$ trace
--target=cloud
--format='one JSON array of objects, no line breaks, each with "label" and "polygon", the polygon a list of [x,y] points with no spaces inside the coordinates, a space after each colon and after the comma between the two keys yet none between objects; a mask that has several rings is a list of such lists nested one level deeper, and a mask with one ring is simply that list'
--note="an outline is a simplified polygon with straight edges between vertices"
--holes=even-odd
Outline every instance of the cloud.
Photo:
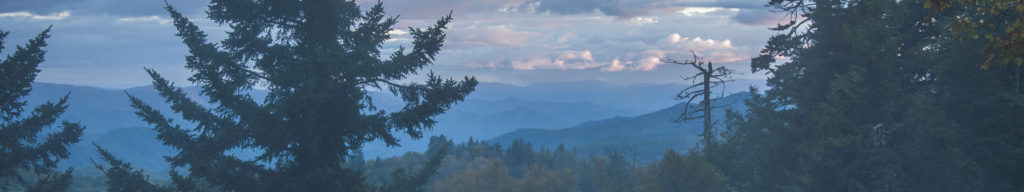
[{"label": "cloud", "polygon": [[[711,13],[728,10],[726,9],[727,8],[720,7],[686,7],[681,10],[677,11],[681,14],[688,17],[709,15],[707,14]],[[734,11],[739,11],[737,10],[739,9],[735,8],[728,9]]]},{"label": "cloud", "polygon": [[742,24],[751,25],[769,26],[777,24],[784,21],[785,17],[785,13],[779,13],[773,12],[767,9],[743,9],[736,13],[733,17],[734,20]]},{"label": "cloud", "polygon": [[638,61],[638,64],[637,69],[639,70],[646,71],[650,71],[655,69],[660,65],[665,64],[661,60],[663,56],[662,57],[654,56],[648,56]]},{"label": "cloud", "polygon": [[36,20],[62,20],[70,16],[71,11],[65,10],[58,13],[52,13],[48,15],[41,15],[35,14],[25,11],[12,12],[0,13],[0,18],[28,18]]},{"label": "cloud", "polygon": [[389,31],[389,35],[390,34],[393,36],[402,36],[407,35],[410,33],[407,31],[397,29],[393,29]]},{"label": "cloud", "polygon": [[750,0],[684,0],[676,5],[687,7],[714,7],[729,8],[752,9],[757,9],[764,8],[764,5],[767,4],[767,1]]},{"label": "cloud", "polygon": [[[402,19],[429,20],[434,20],[446,15],[452,11],[456,19],[463,19],[463,16],[470,13],[491,12],[497,12],[507,7],[516,7],[524,3],[525,0],[432,0],[428,2],[420,0],[383,0],[383,5],[386,12],[390,15],[401,15]],[[356,3],[365,9],[376,4],[379,0],[356,0]]]},{"label": "cloud", "polygon": [[665,64],[662,60],[665,56],[662,54],[655,55],[651,55],[643,57],[635,61],[623,61],[617,58],[612,60],[611,62],[604,66],[600,68],[600,71],[605,72],[633,71],[652,71],[658,68],[658,66]]},{"label": "cloud", "polygon": [[167,24],[172,22],[172,20],[170,19],[162,18],[159,16],[144,16],[142,17],[126,17],[118,18],[118,21],[125,22],[155,22],[161,24]]},{"label": "cloud", "polygon": [[682,40],[681,35],[680,35],[677,33],[672,33],[672,34],[667,37],[666,36],[666,41],[671,44],[675,44],[680,42]]},{"label": "cloud", "polygon": [[[164,1],[144,0],[131,0],[127,1],[113,0],[11,0],[9,1],[0,1],[0,12],[19,12],[23,11],[35,13],[57,12],[67,10],[74,12],[80,15],[111,15],[121,17],[127,16],[132,17],[155,15],[165,15],[169,14],[164,10]],[[203,14],[209,1],[193,0],[170,0],[167,2],[186,15]]]},{"label": "cloud", "polygon": [[665,1],[647,0],[530,0],[523,4],[532,6],[521,6],[520,9],[532,9],[531,12],[544,13],[549,13],[565,15],[590,14],[602,14],[622,18],[630,18],[647,15],[659,9],[675,9],[678,7],[670,6],[663,6]]},{"label": "cloud", "polygon": [[583,51],[563,51],[563,52],[551,55],[542,55],[530,56],[529,59],[509,59],[505,61],[503,65],[497,65],[492,63],[485,66],[493,68],[497,68],[505,66],[509,67],[515,70],[536,70],[543,69],[566,70],[577,70],[597,68],[601,67],[604,64],[596,63],[593,55],[588,49]]},{"label": "cloud", "polygon": [[462,47],[469,46],[513,46],[518,47],[525,46],[528,40],[539,35],[537,32],[523,31],[514,30],[505,25],[500,25],[496,26],[486,26],[480,27],[476,26],[472,26],[461,28],[454,28],[448,31],[450,39],[449,43],[454,46]]},{"label": "cloud", "polygon": [[642,17],[638,16],[631,19],[628,21],[633,25],[642,25],[658,23],[658,18],[656,17]]},{"label": "cloud", "polygon": [[613,60],[612,61],[607,67],[605,67],[600,69],[601,71],[605,71],[614,72],[621,71],[625,69],[626,69],[626,67],[622,62],[622,61],[617,58]]},{"label": "cloud", "polygon": [[721,40],[707,39],[699,37],[689,38],[691,37],[683,37],[677,33],[673,33],[658,42],[658,43],[667,48],[677,48],[693,50],[699,51],[706,50],[726,50],[736,48],[732,45],[732,41],[729,39]]},{"label": "cloud", "polygon": [[537,69],[538,66],[546,65],[550,65],[553,63],[547,58],[536,57],[528,60],[522,60],[510,61],[511,67],[516,70],[533,70]]},{"label": "cloud", "polygon": [[[654,82],[658,79],[677,78],[680,71],[661,62],[665,57],[688,58],[691,49],[711,61],[739,67],[747,66],[743,61],[763,47],[766,39],[773,33],[763,26],[763,18],[747,9],[765,10],[761,1],[722,0],[589,0],[567,1],[543,0],[438,0],[425,3],[419,0],[383,0],[388,15],[401,15],[399,24],[391,31],[392,39],[384,44],[384,52],[395,51],[399,45],[409,46],[412,39],[405,26],[424,27],[432,25],[437,18],[453,10],[455,19],[448,28],[445,46],[430,69],[455,76],[485,74],[494,79],[515,82],[538,82],[574,79],[607,78],[613,81],[634,82]],[[183,82],[189,72],[181,66],[186,53],[168,20],[161,1],[133,1],[118,4],[113,0],[40,0],[54,3],[46,7],[35,1],[0,1],[0,13],[26,12],[0,18],[0,26],[12,31],[10,39],[27,39],[53,23],[54,29],[41,81],[70,83],[81,82],[110,87],[148,84],[148,78],[140,71],[142,66],[173,70]],[[202,12],[205,2],[170,0],[176,8],[192,10],[189,17],[197,20],[213,42],[225,38],[225,27],[204,19]],[[74,13],[59,21],[33,20],[24,14],[52,15],[65,10]],[[96,68],[85,73],[97,75],[66,75],[87,68]],[[12,2],[24,2],[38,7],[12,6]],[[361,5],[372,5],[377,0],[356,0]],[[579,2],[579,8],[564,7]],[[130,79],[105,78],[120,75]]]},{"label": "cloud", "polygon": [[565,43],[570,39],[576,37],[575,33],[571,32],[567,33],[566,33],[558,38],[557,41],[559,43]]}]

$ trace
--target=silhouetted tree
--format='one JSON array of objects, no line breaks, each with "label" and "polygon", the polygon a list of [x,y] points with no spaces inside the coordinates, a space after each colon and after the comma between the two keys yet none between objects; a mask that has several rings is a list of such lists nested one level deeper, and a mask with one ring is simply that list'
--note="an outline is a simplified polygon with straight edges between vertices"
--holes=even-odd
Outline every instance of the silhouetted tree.
[{"label": "silhouetted tree", "polygon": [[651,164],[648,170],[648,175],[649,179],[643,186],[643,191],[702,191],[706,192],[719,191],[727,191],[726,177],[698,151],[691,149],[684,157],[674,151],[670,150],[665,153],[661,162]]},{"label": "silhouetted tree", "polygon": [[[30,191],[62,191],[67,189],[71,182],[71,169],[61,172],[54,171],[57,162],[69,156],[68,146],[78,142],[84,129],[78,122],[63,121],[58,125],[59,131],[48,133],[44,139],[37,138],[46,128],[51,127],[68,107],[68,94],[61,98],[55,103],[49,101],[37,107],[26,115],[24,108],[27,103],[24,99],[32,89],[31,85],[40,71],[37,66],[44,61],[45,50],[41,49],[47,45],[45,41],[51,29],[47,28],[24,46],[18,46],[13,54],[0,61],[0,190],[7,190],[12,181],[24,184],[26,180],[18,172],[25,171],[32,171],[36,173],[45,175],[26,189]],[[3,41],[10,32],[0,30],[0,50],[3,50]]]},{"label": "silhouetted tree", "polygon": [[540,167],[535,163],[523,176],[521,184],[520,190],[526,192],[557,192],[576,191],[576,183],[571,171],[567,168],[563,168],[559,170],[551,170]]},{"label": "silhouetted tree", "polygon": [[503,163],[507,166],[511,168],[510,172],[512,176],[516,177],[520,177],[528,167],[533,164],[536,160],[536,154],[533,150],[531,143],[526,142],[520,138],[513,141],[513,143],[508,147],[506,151],[503,159]]},{"label": "silhouetted tree", "polygon": [[[711,119],[711,112],[714,108],[718,108],[722,106],[713,106],[711,102],[712,98],[712,89],[723,85],[727,82],[732,81],[731,76],[735,71],[722,67],[714,67],[712,62],[702,60],[697,56],[695,52],[691,51],[694,60],[690,61],[681,62],[671,59],[665,59],[667,63],[682,65],[688,65],[699,71],[695,74],[683,79],[691,81],[691,85],[676,95],[676,100],[687,100],[686,105],[683,112],[677,120],[684,121],[701,118],[703,119],[703,147],[709,147],[714,141],[714,134],[713,130],[714,124]],[[691,103],[697,98],[701,98],[701,102],[695,109],[691,109]]]},{"label": "silhouetted tree", "polygon": [[103,172],[107,179],[106,183],[108,191],[125,192],[159,192],[163,191],[186,192],[198,192],[215,191],[205,184],[190,177],[181,175],[175,170],[170,170],[171,185],[163,186],[150,183],[145,175],[143,170],[133,168],[130,163],[118,159],[112,154],[98,145],[93,143],[103,163],[92,162],[96,168]]},{"label": "silhouetted tree", "polygon": [[[984,47],[986,54],[984,55],[985,61],[981,64],[981,68],[986,69],[990,68],[992,60],[998,62],[1001,69],[1011,63],[1015,65],[1013,69],[1019,71],[1024,60],[1024,36],[1018,35],[1024,32],[1024,3],[1017,1],[995,0],[925,0],[922,7],[933,10],[937,13],[947,9],[957,16],[949,25],[958,41],[962,42],[966,38],[976,39],[983,38],[987,41]],[[1019,93],[1019,82],[1015,87]],[[1018,76],[1016,80],[1021,81]],[[925,15],[930,17],[935,15]]]},{"label": "silhouetted tree", "polygon": [[169,191],[168,189],[149,183],[142,171],[132,167],[131,164],[118,159],[106,150],[93,143],[100,155],[102,161],[109,165],[109,167],[96,162],[94,162],[95,167],[103,172],[108,179],[106,182],[108,191],[121,192],[152,192]]},{"label": "silhouetted tree", "polygon": [[464,172],[453,177],[442,181],[435,185],[435,191],[466,192],[482,191],[509,192],[518,191],[519,184],[514,177],[509,176],[509,170],[502,164],[501,160],[483,160],[490,165],[476,170],[467,168]]},{"label": "silhouetted tree", "polygon": [[430,181],[430,177],[434,175],[440,167],[442,159],[447,156],[448,145],[440,145],[439,148],[431,148],[435,151],[427,151],[430,158],[419,172],[413,173],[407,173],[404,169],[400,168],[393,172],[392,175],[393,180],[390,184],[380,187],[377,191],[393,192],[391,191],[414,192],[423,191],[422,186],[426,185]]},{"label": "silhouetted tree", "polygon": [[[984,63],[988,52],[1007,52],[1007,57],[1021,50],[992,50],[992,41],[961,37],[960,33],[950,31],[949,24],[965,19],[982,19],[993,24],[1004,22],[990,19],[994,15],[980,16],[971,13],[990,7],[1020,7],[1010,1],[958,1],[979,3],[965,8],[947,9],[939,14],[919,7],[932,0],[888,1],[860,0],[771,0],[767,5],[791,15],[792,22],[773,28],[781,33],[771,38],[760,56],[753,58],[751,66],[754,72],[767,71],[769,88],[763,95],[754,94],[748,102],[747,115],[731,113],[723,145],[706,154],[728,175],[735,190],[746,191],[1020,191],[1023,153],[1018,153],[1022,147],[1024,105],[1016,87],[1019,81],[1011,70],[986,70],[977,63]],[[985,4],[993,2],[1010,4],[1001,5]],[[786,58],[785,62],[775,62],[780,57]]]},{"label": "silhouetted tree", "polygon": [[[209,4],[208,19],[231,27],[227,37],[218,44],[208,42],[206,34],[172,7],[167,7],[181,38],[189,50],[186,67],[195,73],[188,80],[201,86],[201,92],[214,106],[209,108],[192,99],[153,70],[146,70],[153,79],[153,85],[182,118],[197,125],[193,128],[183,128],[138,98],[131,97],[132,104],[140,118],[150,123],[162,142],[180,151],[167,159],[175,167],[187,167],[189,175],[226,191],[359,191],[368,189],[358,172],[344,168],[343,162],[366,142],[381,140],[392,147],[399,144],[393,132],[403,132],[414,138],[422,137],[422,130],[431,128],[436,122],[433,117],[442,113],[473,90],[478,81],[468,76],[460,81],[443,79],[429,72],[425,83],[400,83],[432,63],[445,38],[444,30],[451,20],[450,15],[442,18],[433,26],[425,28],[409,28],[413,41],[411,50],[403,47],[383,58],[380,50],[398,19],[385,16],[381,2],[362,13],[355,1],[323,0],[295,1],[242,1],[214,0]],[[399,111],[385,111],[374,106],[367,89],[383,89],[401,97],[407,104]],[[260,151],[255,159],[243,159],[224,153],[239,148]],[[260,103],[246,92],[256,86],[266,87],[270,92]]]}]

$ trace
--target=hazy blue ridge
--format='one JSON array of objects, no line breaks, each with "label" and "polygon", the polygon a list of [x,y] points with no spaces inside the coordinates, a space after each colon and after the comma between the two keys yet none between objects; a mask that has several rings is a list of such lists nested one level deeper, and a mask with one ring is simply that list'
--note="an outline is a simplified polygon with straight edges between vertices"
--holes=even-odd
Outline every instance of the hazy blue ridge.
[{"label": "hazy blue ridge", "polygon": [[[561,143],[570,148],[576,147],[582,155],[603,155],[610,149],[624,154],[628,157],[636,156],[637,160],[644,162],[657,159],[667,150],[683,151],[694,146],[700,139],[698,135],[702,132],[702,121],[698,119],[682,122],[674,121],[683,111],[684,103],[680,103],[668,108],[630,118],[620,117],[588,122],[568,128],[555,130],[531,128],[520,129],[486,140],[491,143],[496,142],[506,144],[520,138],[531,143],[533,147],[537,149],[541,148],[554,149]],[[740,92],[713,101],[713,105],[724,105],[734,110],[742,112],[746,110],[743,100],[750,96],[748,92]],[[713,110],[712,121],[723,121],[725,108]]]},{"label": "hazy blue ridge", "polygon": [[[519,86],[496,83],[483,83],[464,101],[459,103],[446,113],[437,117],[438,125],[424,133],[425,138],[435,135],[445,135],[457,141],[463,141],[470,138],[484,139],[498,136],[522,128],[557,129],[580,126],[630,117],[652,111],[647,109],[660,103],[667,107],[676,102],[671,97],[682,84],[644,84],[624,86],[600,81],[583,81],[579,82],[551,83],[528,86]],[[32,92],[26,98],[31,108],[47,101],[54,101],[70,92],[69,107],[61,119],[81,122],[86,128],[82,141],[71,147],[71,158],[60,162],[61,167],[73,166],[82,173],[94,172],[91,159],[97,158],[92,142],[109,149],[114,154],[140,168],[155,172],[162,172],[168,169],[162,157],[175,153],[172,149],[162,145],[148,125],[137,117],[131,107],[126,93],[136,96],[157,109],[185,128],[194,127],[193,123],[184,120],[172,112],[161,96],[150,85],[121,90],[46,83],[34,83]],[[388,147],[380,143],[370,143],[363,148],[367,158],[395,156],[414,151],[424,151],[428,142],[424,139],[412,139],[400,133],[402,146],[396,148]],[[403,102],[389,93],[370,91],[374,104],[384,111],[402,108]],[[198,94],[200,88],[194,86],[182,87],[192,98],[201,103],[209,101]],[[266,90],[253,90],[249,92],[260,101],[266,94]]]}]

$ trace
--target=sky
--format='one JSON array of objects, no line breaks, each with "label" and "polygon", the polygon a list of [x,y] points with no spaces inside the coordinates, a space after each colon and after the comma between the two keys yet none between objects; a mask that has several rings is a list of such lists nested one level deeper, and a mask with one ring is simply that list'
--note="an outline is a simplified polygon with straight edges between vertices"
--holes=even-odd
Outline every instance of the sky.
[{"label": "sky", "polygon": [[[440,75],[449,77],[476,76],[480,81],[524,85],[549,82],[598,80],[621,84],[654,83],[686,83],[680,77],[695,73],[690,67],[664,63],[666,57],[682,61],[692,59],[691,50],[707,60],[740,72],[735,78],[764,79],[764,73],[750,73],[749,58],[755,56],[774,32],[767,29],[784,20],[783,15],[772,12],[762,5],[768,1],[750,0],[382,0],[387,15],[398,16],[400,21],[392,32],[392,39],[384,45],[385,52],[411,43],[408,27],[427,27],[451,11],[455,19],[449,27],[446,43],[433,66],[426,68]],[[119,89],[148,85],[150,81],[143,68],[151,68],[180,85],[189,85],[186,79],[191,73],[183,67],[187,50],[179,39],[161,0],[1,0],[0,5],[0,30],[10,31],[0,55],[5,56],[47,27],[53,25],[45,60],[36,81]],[[206,20],[205,11],[207,0],[167,0],[169,4],[180,10],[215,40],[223,39],[228,28]],[[377,0],[355,0],[365,9],[375,4]]]}]

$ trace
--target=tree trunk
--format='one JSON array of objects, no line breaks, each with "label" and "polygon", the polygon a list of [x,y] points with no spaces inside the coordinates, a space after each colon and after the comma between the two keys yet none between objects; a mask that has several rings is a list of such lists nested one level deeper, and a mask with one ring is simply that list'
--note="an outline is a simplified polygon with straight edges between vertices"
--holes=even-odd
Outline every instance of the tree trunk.
[{"label": "tree trunk", "polygon": [[704,148],[709,147],[712,141],[712,135],[711,112],[712,108],[710,98],[711,100],[711,77],[713,74],[714,68],[711,62],[708,62],[707,70],[705,70],[703,75],[704,81],[703,87],[704,91],[704,97],[702,102],[704,113],[703,117],[704,121],[704,133],[703,131]]}]

